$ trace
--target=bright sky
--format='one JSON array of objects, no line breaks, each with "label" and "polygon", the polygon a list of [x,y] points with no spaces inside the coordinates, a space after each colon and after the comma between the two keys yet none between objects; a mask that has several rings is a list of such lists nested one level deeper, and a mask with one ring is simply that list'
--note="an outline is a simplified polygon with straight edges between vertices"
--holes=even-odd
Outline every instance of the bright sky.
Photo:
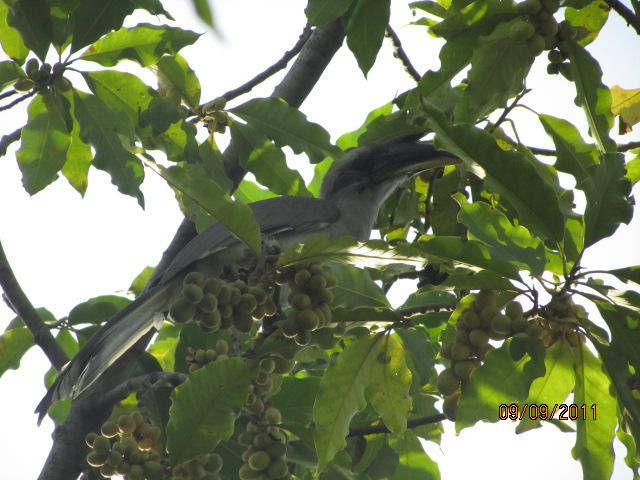
[{"label": "bright sky", "polygon": [[[170,189],[150,171],[143,187],[147,208],[142,212],[134,199],[118,194],[105,173],[92,169],[88,193],[82,200],[63,178],[30,199],[21,186],[21,177],[11,152],[0,161],[0,239],[18,278],[34,305],[48,308],[59,317],[65,316],[73,306],[94,296],[116,293],[123,288],[146,266],[156,264],[182,219]],[[216,16],[221,35],[205,33],[198,43],[182,52],[203,83],[202,103],[242,84],[273,63],[295,43],[305,22],[300,0],[249,0],[242,2],[216,2]],[[440,447],[430,443],[427,451],[439,463],[443,479],[470,478],[512,479],[515,471],[519,480],[540,479],[581,478],[580,465],[569,457],[574,437],[549,426],[516,437],[509,422],[498,424],[482,424],[454,436],[452,425],[446,424],[447,432]],[[413,85],[385,42],[377,63],[365,80],[350,53],[344,46],[301,109],[309,118],[327,128],[335,141],[340,134],[359,127],[367,113]],[[0,453],[0,478],[36,478],[49,450],[52,425],[47,419],[39,429],[32,411],[44,392],[42,376],[49,366],[40,350],[34,347],[23,359],[20,371],[10,371],[0,378]],[[637,61],[640,40],[614,13],[604,33],[589,49],[604,69],[604,83],[630,89],[640,87],[640,65]],[[560,76],[546,76],[546,62],[542,56],[534,66],[530,85],[534,90],[525,101],[537,111],[569,119],[582,128],[580,112],[573,104],[573,87]],[[637,240],[640,236],[640,220],[620,229],[615,238],[603,241],[590,250],[584,262],[589,268],[611,268],[640,264]],[[391,21],[418,70],[437,69],[439,46],[418,27],[406,26],[412,19],[403,2],[395,2]],[[540,147],[552,147],[534,115],[522,109],[512,115],[521,123],[519,133],[523,142]],[[180,27],[203,32],[207,28],[191,15],[190,2],[180,1],[170,7]],[[7,135],[25,121],[14,113],[0,117],[1,135]],[[233,105],[257,96],[268,96],[282,75],[277,77]],[[624,449],[620,449],[614,479],[632,478],[622,463]],[[11,320],[14,314],[2,304],[0,308],[0,332]],[[639,126],[634,133],[616,141],[623,143],[640,139]]]}]

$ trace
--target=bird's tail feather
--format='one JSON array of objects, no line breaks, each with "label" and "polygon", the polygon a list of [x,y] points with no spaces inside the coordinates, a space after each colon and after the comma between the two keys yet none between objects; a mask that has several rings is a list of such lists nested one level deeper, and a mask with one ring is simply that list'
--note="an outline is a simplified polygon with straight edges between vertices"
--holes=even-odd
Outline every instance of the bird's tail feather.
[{"label": "bird's tail feather", "polygon": [[136,343],[139,339],[153,328],[157,321],[157,315],[167,311],[171,296],[167,291],[174,285],[170,283],[153,288],[144,293],[112,317],[85,345],[81,350],[60,372],[57,378],[37,407],[35,412],[39,414],[38,425],[52,404],[71,395],[76,396],[87,388],[116,360]]}]

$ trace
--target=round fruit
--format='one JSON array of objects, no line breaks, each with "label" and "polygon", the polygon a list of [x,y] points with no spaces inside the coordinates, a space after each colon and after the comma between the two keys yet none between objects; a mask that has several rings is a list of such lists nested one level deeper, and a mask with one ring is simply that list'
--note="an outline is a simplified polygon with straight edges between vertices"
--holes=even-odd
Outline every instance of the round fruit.
[{"label": "round fruit", "polygon": [[304,270],[299,270],[295,275],[294,280],[296,284],[302,287],[306,287],[308,283],[312,277],[312,275],[310,271],[306,269],[302,269]]},{"label": "round fruit", "polygon": [[506,305],[505,314],[513,320],[523,315],[523,310],[522,306],[519,302],[513,301]]},{"label": "round fruit", "polygon": [[15,90],[21,92],[26,92],[31,90],[34,86],[35,85],[34,81],[30,78],[20,78],[15,82],[14,87]]},{"label": "round fruit", "polygon": [[450,395],[457,391],[460,386],[460,380],[455,374],[453,369],[449,368],[442,371],[438,376],[436,384],[437,387],[440,392],[441,393],[446,396]]},{"label": "round fruit", "polygon": [[469,360],[464,360],[455,363],[454,367],[454,372],[457,378],[458,378],[462,381],[465,381],[469,379],[470,375],[476,367],[476,365],[473,361]]},{"label": "round fruit", "polygon": [[228,354],[228,350],[229,348],[228,344],[225,340],[219,339],[216,343],[215,349],[218,355],[219,354]]},{"label": "round fruit", "polygon": [[273,358],[275,362],[275,366],[273,372],[277,374],[282,374],[289,373],[294,367],[296,363],[294,359],[286,359],[278,356],[274,356]]},{"label": "round fruit", "polygon": [[477,328],[481,325],[481,318],[479,314],[475,311],[468,308],[463,314],[461,318],[464,324],[468,329],[472,329]]},{"label": "round fruit", "polygon": [[297,322],[300,328],[308,331],[315,330],[319,325],[319,317],[313,310],[309,309],[305,309],[300,312],[297,316]]},{"label": "round fruit", "polygon": [[477,295],[474,301],[473,300],[473,305],[476,310],[481,311],[486,307],[490,306],[494,306],[494,308],[496,304],[496,300],[494,292],[490,290],[481,290]]},{"label": "round fruit", "polygon": [[451,353],[452,359],[457,360],[463,360],[469,357],[470,353],[471,353],[469,344],[456,343],[452,346]]},{"label": "round fruit", "polygon": [[118,427],[121,433],[125,435],[130,435],[136,430],[137,424],[135,420],[132,416],[127,414],[124,414],[119,417],[118,422]]},{"label": "round fruit", "polygon": [[534,15],[538,13],[542,8],[542,3],[538,0],[526,0],[522,3],[518,4],[517,8],[519,13],[523,15]]},{"label": "round fruit", "polygon": [[111,444],[108,438],[101,436],[97,436],[93,443],[93,448],[97,453],[106,454],[110,452],[111,448]]},{"label": "round fruit", "polygon": [[307,294],[301,293],[297,293],[290,296],[289,301],[290,305],[297,310],[303,310],[308,308],[311,306],[311,302],[310,298]]},{"label": "round fruit", "polygon": [[457,392],[444,398],[442,409],[445,416],[448,420],[453,421],[457,420],[458,406],[458,399],[460,395],[460,392]]},{"label": "round fruit", "polygon": [[530,39],[535,33],[535,29],[534,25],[526,21],[519,20],[513,23],[510,28],[509,33],[509,38],[515,41],[526,41]]},{"label": "round fruit", "polygon": [[170,308],[169,312],[171,317],[175,322],[180,323],[185,323],[192,319],[196,312],[196,306],[183,297],[179,297],[181,298],[176,299]]},{"label": "round fruit", "polygon": [[491,321],[491,327],[494,332],[504,335],[508,335],[512,333],[513,329],[513,321],[509,316],[505,315],[498,315]]},{"label": "round fruit", "polygon": [[119,433],[118,425],[115,422],[111,421],[107,421],[102,425],[101,430],[102,435],[109,438],[113,437]]},{"label": "round fruit", "polygon": [[527,49],[530,55],[535,57],[540,55],[544,50],[545,46],[545,42],[543,36],[536,34],[527,41]]},{"label": "round fruit", "polygon": [[487,344],[489,340],[489,336],[484,330],[478,329],[473,329],[469,334],[469,343],[475,347],[482,347]]},{"label": "round fruit", "polygon": [[274,479],[279,479],[284,477],[288,472],[288,467],[285,461],[281,457],[269,465],[267,472],[269,478]]},{"label": "round fruit", "polygon": [[105,464],[107,459],[107,453],[100,453],[96,451],[91,451],[86,458],[88,464],[92,466],[97,467],[101,466]]},{"label": "round fruit", "polygon": [[281,423],[282,417],[280,412],[277,408],[273,407],[269,407],[265,412],[265,419],[268,423],[273,424],[277,424]]},{"label": "round fruit", "polygon": [[222,468],[223,464],[223,460],[221,456],[217,454],[213,453],[214,454],[210,454],[207,460],[204,465],[205,470],[212,473],[219,472]]},{"label": "round fruit", "polygon": [[250,456],[247,462],[252,469],[256,471],[261,471],[266,469],[270,465],[271,461],[270,456],[264,451],[257,451]]}]

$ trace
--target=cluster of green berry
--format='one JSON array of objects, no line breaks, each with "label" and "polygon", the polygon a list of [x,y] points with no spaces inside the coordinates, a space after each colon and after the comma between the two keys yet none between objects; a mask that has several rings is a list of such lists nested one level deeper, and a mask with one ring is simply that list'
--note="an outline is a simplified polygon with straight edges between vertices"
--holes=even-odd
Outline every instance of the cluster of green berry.
[{"label": "cluster of green berry", "polygon": [[[521,17],[511,25],[510,36],[514,40],[526,42],[529,53],[533,56],[537,56],[546,50],[556,51],[562,55],[561,65],[568,51],[567,40],[580,40],[586,38],[588,31],[583,27],[575,27],[567,20],[559,22],[554,18],[554,14],[560,9],[560,0],[526,0],[517,5],[517,10]],[[566,67],[559,68],[555,73],[568,71],[568,63]],[[557,54],[553,54],[554,61]]]},{"label": "cluster of green berry", "polygon": [[266,315],[272,315],[277,311],[272,296],[273,289],[263,284],[248,286],[245,281],[240,280],[230,283],[218,278],[212,278],[206,279],[200,272],[191,272],[184,277],[182,295],[176,299],[170,309],[170,317],[178,323],[184,323],[191,320],[197,321],[201,329],[208,334],[221,329],[227,329],[233,326],[240,331],[245,333],[250,332],[254,325],[254,320],[260,320]]},{"label": "cluster of green berry", "polygon": [[545,347],[549,347],[561,339],[566,340],[572,348],[576,348],[586,341],[585,336],[579,332],[578,327],[583,321],[587,319],[587,313],[583,306],[574,304],[569,294],[563,293],[555,296],[542,312],[542,317],[538,319],[543,330],[542,337]]},{"label": "cluster of green berry", "polygon": [[324,270],[320,264],[310,264],[305,265],[297,265],[293,268],[283,271],[276,280],[280,284],[287,284],[290,290],[288,302],[292,309],[287,313],[287,317],[281,325],[282,331],[285,336],[293,338],[300,345],[307,345],[310,341],[312,331],[328,325],[331,321],[332,316],[330,306],[334,297],[330,289],[337,285],[337,278],[331,273]]},{"label": "cluster of green berry", "polygon": [[281,412],[274,407],[268,407],[259,415],[255,415],[247,425],[246,430],[239,435],[238,442],[247,448],[242,456],[244,462],[239,471],[239,479],[244,480],[262,480],[281,479],[288,480],[292,478],[285,460],[287,436],[278,425],[281,421]]},{"label": "cluster of green berry", "polygon": [[487,353],[494,348],[488,341],[493,340],[502,340],[520,333],[530,336],[539,338],[542,333],[542,328],[537,320],[527,320],[524,316],[522,307],[519,302],[510,302],[506,306],[503,314],[496,304],[496,297],[492,291],[486,290],[478,293],[472,303],[460,313],[456,325],[456,332],[452,342],[443,341],[439,356],[450,361],[452,365],[439,373],[437,380],[437,388],[446,399],[442,409],[448,419],[455,419],[457,408],[457,400],[461,386],[469,380],[471,374],[484,360]]},{"label": "cluster of green berry", "polygon": [[221,480],[220,471],[223,465],[223,458],[219,455],[214,453],[200,455],[174,468],[172,472],[172,480]]},{"label": "cluster of green berry", "polygon": [[[90,433],[86,439],[86,443],[92,449],[87,456],[88,464],[99,469],[100,474],[104,477],[111,477],[115,475],[122,475],[127,480],[163,480],[165,471],[161,461],[161,456],[156,450],[156,443],[161,434],[160,428],[144,422],[142,415],[138,411],[133,413],[121,415],[117,422],[107,421],[101,426],[101,435]],[[112,442],[115,437],[119,438]]]},{"label": "cluster of green berry", "polygon": [[14,85],[15,90],[21,92],[27,92],[33,89],[37,89],[38,94],[44,94],[48,92],[50,87],[53,86],[58,90],[62,92],[69,91],[72,87],[71,82],[66,78],[62,76],[65,68],[63,64],[58,62],[52,66],[48,63],[39,64],[37,59],[33,58],[28,60],[25,66],[26,77],[21,78],[16,81]]},{"label": "cluster of green berry", "polygon": [[229,347],[227,342],[221,339],[216,342],[215,349],[200,349],[196,350],[190,347],[187,350],[187,354],[186,361],[189,367],[189,372],[191,373],[201,368],[207,364],[219,360],[224,360],[228,358]]},{"label": "cluster of green berry", "polygon": [[286,359],[279,356],[270,356],[261,360],[259,364],[259,372],[256,378],[252,383],[252,392],[249,396],[244,406],[245,411],[253,415],[262,415],[265,409],[265,402],[264,398],[271,390],[273,386],[272,377],[273,374],[283,374],[288,373],[295,367],[295,360],[291,359]]}]

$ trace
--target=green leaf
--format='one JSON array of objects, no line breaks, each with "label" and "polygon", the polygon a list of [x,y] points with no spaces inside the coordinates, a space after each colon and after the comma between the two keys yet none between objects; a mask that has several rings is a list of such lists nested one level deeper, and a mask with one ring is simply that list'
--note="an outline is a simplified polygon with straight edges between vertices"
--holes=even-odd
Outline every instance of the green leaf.
[{"label": "green leaf", "polygon": [[195,139],[195,127],[182,119],[177,109],[134,75],[117,71],[82,72],[92,91],[112,108],[124,112],[135,126],[145,148],[150,149],[162,149],[170,160],[192,162],[197,156],[197,143]]},{"label": "green leaf", "polygon": [[68,318],[69,324],[75,326],[83,324],[101,325],[107,321],[120,310],[131,302],[128,298],[112,295],[105,295],[92,298],[73,307],[69,313]]},{"label": "green leaf", "polygon": [[576,127],[565,120],[546,115],[540,115],[539,118],[546,132],[553,140],[557,154],[557,159],[555,164],[555,168],[560,171],[570,174],[575,177],[578,189],[583,181],[589,177],[588,169],[592,166],[598,163],[597,151],[594,146],[585,143]]},{"label": "green leaf", "polygon": [[580,5],[574,5],[570,3],[562,3],[570,8],[565,8],[565,18],[571,22],[575,26],[580,26],[584,27],[588,30],[589,35],[578,43],[584,47],[595,40],[608,18],[610,9],[606,8],[602,8],[602,4],[592,1],[582,0]]},{"label": "green leaf", "polygon": [[[11,3],[7,17],[7,23],[20,33],[25,46],[35,53],[41,61],[45,60],[47,52],[52,41],[52,23],[49,3],[45,0],[17,0]],[[17,46],[16,51],[22,50]]]},{"label": "green leaf", "polygon": [[585,193],[587,203],[584,216],[585,224],[585,247],[592,245],[600,240],[613,234],[621,223],[629,224],[633,215],[633,200],[631,196],[631,183],[625,176],[624,155],[617,153],[609,153],[601,155],[599,164],[592,166],[589,170],[590,176],[581,185]]},{"label": "green leaf", "polygon": [[315,401],[313,414],[316,424],[315,435],[316,451],[319,457],[318,472],[322,471],[338,452],[345,447],[350,422],[354,415],[366,407],[365,391],[370,381],[370,373],[374,364],[379,358],[382,334],[376,334],[363,337],[349,345],[337,358],[336,362],[327,369],[321,381],[320,389]]},{"label": "green leaf", "polygon": [[610,270],[607,272],[615,276],[619,279],[624,282],[630,281],[639,285],[640,285],[640,266],[632,266],[618,269]]},{"label": "green leaf", "polygon": [[487,35],[500,23],[505,20],[510,20],[516,16],[515,4],[508,2],[496,2],[492,0],[478,0],[474,2],[465,2],[462,8],[458,7],[451,8],[449,16],[432,29],[433,33],[448,40],[452,38],[453,36],[478,25],[486,24],[489,30],[481,35]]},{"label": "green leaf", "polygon": [[516,339],[512,338],[504,341],[503,345],[489,352],[484,363],[473,372],[469,383],[462,388],[462,394],[459,399],[459,410],[456,425],[457,433],[464,428],[472,426],[479,420],[487,420],[491,422],[499,421],[499,406],[503,404],[507,405],[525,400],[528,396],[531,384],[537,377],[541,377],[545,372],[544,360],[545,352],[541,341],[528,338],[530,345],[525,345],[530,353],[515,361],[510,353],[511,345]]},{"label": "green leaf", "polygon": [[9,369],[18,369],[20,365],[20,361],[24,355],[35,343],[32,334],[27,327],[19,327],[5,331],[0,337],[0,377]]},{"label": "green leaf", "polygon": [[311,196],[306,187],[302,176],[296,171],[288,168],[284,154],[281,149],[276,146],[264,135],[250,124],[246,125],[239,122],[233,122],[230,126],[233,145],[243,168],[255,175],[256,179],[274,193],[281,195]]},{"label": "green leaf", "polygon": [[451,288],[459,290],[494,290],[517,291],[519,290],[508,280],[501,275],[491,271],[485,270],[481,270],[477,272],[470,272],[465,269],[460,269],[451,273],[437,288]]},{"label": "green leaf", "polygon": [[433,373],[433,369],[435,362],[435,357],[438,351],[435,345],[431,342],[424,329],[420,328],[412,328],[410,329],[397,329],[396,333],[401,340],[406,353],[408,353],[407,360],[412,373],[412,381],[411,392],[417,392],[428,383]]},{"label": "green leaf", "polygon": [[82,48],[94,42],[104,35],[113,30],[117,30],[121,28],[125,18],[133,12],[136,7],[130,0],[104,0],[96,4],[93,2],[79,1],[70,18],[70,23],[73,27],[72,53],[78,51]]},{"label": "green leaf", "polygon": [[354,8],[350,11],[345,30],[348,46],[356,58],[359,66],[365,77],[375,62],[376,57],[380,49],[390,17],[390,6],[391,0],[356,0]]},{"label": "green leaf", "polygon": [[[93,157],[91,147],[81,139],[81,128],[78,121],[73,121],[70,136],[70,144],[67,153],[67,159],[61,171],[73,187],[84,197],[88,185],[88,173]],[[64,98],[70,103],[72,114],[75,110],[74,104],[75,98],[71,91],[65,93]]]},{"label": "green leaf", "polygon": [[319,125],[309,122],[304,114],[297,109],[290,106],[280,98],[271,98],[253,99],[228,111],[241,118],[274,141],[276,145],[281,146],[287,145],[297,154],[305,152],[312,163],[317,163],[326,157],[330,156],[334,158],[341,156],[342,152],[339,148],[331,144],[329,133]]},{"label": "green leaf", "polygon": [[193,44],[201,36],[194,32],[164,25],[140,24],[132,28],[123,28],[100,39],[88,48],[80,57],[81,59],[96,62],[106,67],[112,67],[122,60],[128,59],[136,62],[145,67],[155,64],[165,54],[175,54],[185,46]]},{"label": "green leaf", "polygon": [[513,150],[507,151],[502,150],[491,135],[484,131],[470,125],[452,125],[440,110],[427,103],[426,108],[429,117],[428,124],[436,134],[435,143],[437,147],[444,149],[460,157],[472,168],[474,163],[480,164],[488,176],[484,179],[486,188],[504,196],[511,203],[518,213],[520,222],[539,237],[560,242],[563,238],[565,220],[560,209],[558,197],[552,187],[539,177],[534,167],[518,152]]},{"label": "green leaf", "polygon": [[83,142],[92,146],[95,151],[94,166],[109,173],[113,184],[117,186],[120,192],[137,198],[140,205],[144,206],[144,199],[139,187],[144,179],[144,171],[141,161],[134,155],[123,148],[120,135],[123,135],[133,143],[135,137],[132,124],[126,114],[114,110],[99,98],[95,96],[74,90],[74,114],[80,125],[80,137]]},{"label": "green leaf", "polygon": [[456,263],[471,267],[489,270],[514,280],[520,281],[519,269],[513,264],[504,260],[492,258],[487,247],[481,243],[471,240],[466,241],[459,237],[453,237],[440,236],[424,241],[421,239],[419,243],[413,245],[413,247],[431,257],[435,257],[447,261],[452,261]]},{"label": "green leaf", "polygon": [[9,13],[9,8],[6,2],[0,2],[0,45],[2,46],[2,50],[13,60],[21,64],[24,62],[30,51],[24,44],[22,38],[18,32],[9,26],[7,22]]},{"label": "green leaf", "polygon": [[194,6],[197,14],[200,19],[205,23],[210,26],[215,28],[213,13],[209,5],[209,0],[191,0]]},{"label": "green leaf", "polygon": [[468,228],[470,240],[477,240],[482,242],[487,246],[490,258],[509,261],[520,269],[529,271],[534,275],[538,276],[544,272],[546,264],[545,248],[540,239],[534,237],[524,226],[513,226],[507,217],[496,209],[491,208],[489,204],[482,202],[468,203],[464,195],[457,193],[453,197],[459,204],[461,208],[458,218],[459,222],[465,224]]},{"label": "green leaf", "polygon": [[67,154],[71,140],[59,110],[53,106],[46,106],[42,96],[36,96],[29,106],[29,121],[22,130],[21,141],[21,146],[16,155],[19,166],[23,176],[22,181],[25,190],[32,196],[50,184],[57,178],[57,174],[66,162]]},{"label": "green leaf", "polygon": [[[162,369],[167,372],[177,372],[182,370],[176,369],[176,349],[182,325],[176,325],[165,322],[160,329],[152,344],[149,347],[149,353],[154,356],[157,361],[162,365]],[[187,373],[188,369],[184,368],[184,373]]]},{"label": "green leaf", "polygon": [[210,453],[220,441],[229,439],[234,431],[234,423],[251,391],[251,383],[257,374],[258,369],[256,363],[247,359],[231,358],[226,360],[210,363],[201,369],[191,374],[186,382],[176,388],[171,395],[172,403],[169,422],[166,429],[170,462],[174,466],[202,454]]},{"label": "green leaf", "polygon": [[283,422],[293,422],[303,425],[309,425],[313,420],[313,405],[322,380],[318,377],[294,377],[288,376],[284,377],[279,392],[271,398],[272,403],[282,414]]},{"label": "green leaf", "polygon": [[[576,443],[572,451],[572,455],[581,462],[584,480],[590,480],[609,479],[613,471],[614,458],[613,443],[617,421],[616,413],[616,401],[609,391],[610,380],[603,371],[601,362],[586,346],[581,344],[576,350],[576,384],[574,392],[574,403],[578,405],[586,405],[586,418],[580,414],[576,424]],[[597,405],[597,413],[595,419],[591,409],[592,405]]]},{"label": "green leaf", "polygon": [[153,15],[163,15],[170,20],[175,20],[164,8],[159,0],[132,0],[137,7],[138,8],[146,10]]},{"label": "green leaf", "polygon": [[[554,405],[565,403],[566,398],[572,391],[575,383],[574,360],[574,355],[568,342],[561,338],[561,339],[548,348],[545,358],[545,375],[536,379],[532,382],[528,397],[524,403],[530,406],[530,414],[523,417],[516,428],[516,433],[521,433],[540,426],[541,406],[546,405],[549,411],[547,415],[550,417]],[[535,415],[531,411],[531,406],[538,407],[539,416]]]},{"label": "green leaf", "polygon": [[159,174],[174,188],[180,192],[182,196],[181,200],[188,211],[197,215],[196,206],[212,217],[208,219],[199,219],[198,224],[204,229],[214,220],[222,224],[237,238],[246,245],[259,257],[261,250],[260,229],[254,218],[250,209],[247,205],[237,201],[232,201],[228,195],[215,181],[207,179],[201,172],[201,167],[197,165],[187,165],[171,167],[166,169],[156,165],[149,165]]},{"label": "green leaf", "polygon": [[414,432],[407,430],[402,437],[394,437],[390,438],[390,444],[394,450],[398,453],[399,459],[399,464],[394,475],[389,479],[394,480],[440,480],[440,472],[437,463],[430,458],[425,451],[419,439]]},{"label": "green leaf", "polygon": [[323,25],[330,22],[343,15],[349,8],[353,1],[354,0],[309,0],[304,12],[310,24],[317,26]]},{"label": "green leaf", "polygon": [[335,297],[331,307],[345,307],[351,309],[362,307],[374,307],[389,308],[390,304],[383,291],[371,278],[367,271],[348,265],[337,265],[330,268],[331,272],[337,277],[337,286],[331,290]]},{"label": "green leaf", "polygon": [[16,80],[25,76],[24,72],[16,62],[12,61],[4,61],[0,63],[0,91],[4,89],[8,84],[12,84]]},{"label": "green leaf", "polygon": [[581,106],[585,114],[591,135],[594,139],[598,148],[601,153],[612,153],[617,151],[617,144],[608,136],[614,121],[611,111],[612,98],[610,90],[601,82],[602,71],[598,62],[582,47],[573,41],[567,40],[572,78],[576,86],[576,96],[575,101],[576,105]]},{"label": "green leaf", "polygon": [[195,112],[198,108],[200,101],[201,88],[199,80],[194,72],[189,66],[186,60],[181,55],[177,54],[173,56],[163,56],[157,63],[154,69],[159,81],[159,86],[168,90],[174,89],[180,92],[182,98],[189,107]]},{"label": "green leaf", "polygon": [[412,402],[409,392],[412,381],[411,373],[405,362],[405,353],[403,348],[397,340],[391,335],[385,335],[380,343],[378,359],[372,366],[370,373],[370,378],[366,391],[373,407],[381,416],[384,423],[390,431],[401,436],[407,429],[407,418],[412,408]]},{"label": "green leaf", "polygon": [[362,243],[351,237],[342,237],[333,241],[326,237],[319,235],[308,240],[303,244],[291,246],[280,255],[277,264],[278,268],[300,263],[325,262],[356,263],[376,268],[388,265],[392,263],[403,263],[420,266],[424,263],[424,259],[420,256],[416,250],[407,245],[400,244],[392,249],[386,242],[378,240],[372,240]]},{"label": "green leaf", "polygon": [[474,47],[471,62],[472,66],[468,74],[468,85],[461,97],[455,109],[455,117],[457,121],[471,123],[498,108],[504,107],[507,100],[522,90],[524,85],[524,80],[535,59],[528,53],[526,41],[512,39],[510,33],[512,25],[523,20],[519,18],[511,21],[500,23],[489,35],[480,37]]}]

